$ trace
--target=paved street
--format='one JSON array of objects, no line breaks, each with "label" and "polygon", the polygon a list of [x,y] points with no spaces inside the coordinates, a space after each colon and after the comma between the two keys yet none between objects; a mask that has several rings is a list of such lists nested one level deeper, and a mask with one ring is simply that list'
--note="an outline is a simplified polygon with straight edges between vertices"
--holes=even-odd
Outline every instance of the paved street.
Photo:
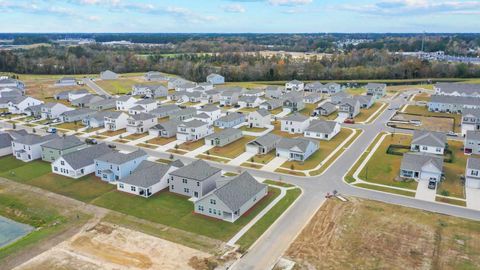
[{"label": "paved street", "polygon": [[89,78],[84,78],[83,81],[87,86],[93,90],[99,95],[111,96],[111,94],[106,91],[99,86]]}]

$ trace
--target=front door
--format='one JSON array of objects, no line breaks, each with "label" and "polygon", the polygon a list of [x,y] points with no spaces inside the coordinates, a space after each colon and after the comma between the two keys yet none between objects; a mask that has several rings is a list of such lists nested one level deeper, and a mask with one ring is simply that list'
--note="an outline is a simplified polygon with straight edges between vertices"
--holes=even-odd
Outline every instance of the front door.
[{"label": "front door", "polygon": [[198,198],[199,196],[198,197],[198,192],[194,192],[194,197]]}]

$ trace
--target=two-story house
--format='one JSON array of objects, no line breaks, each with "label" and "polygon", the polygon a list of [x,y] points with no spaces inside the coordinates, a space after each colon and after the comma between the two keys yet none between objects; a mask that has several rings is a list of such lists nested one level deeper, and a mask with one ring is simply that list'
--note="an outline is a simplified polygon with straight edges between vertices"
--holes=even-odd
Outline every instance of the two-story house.
[{"label": "two-story house", "polygon": [[192,141],[196,141],[205,137],[213,133],[214,131],[213,127],[204,121],[196,120],[195,119],[190,121],[180,123],[177,127],[177,139],[183,141],[187,142]]},{"label": "two-story house", "polygon": [[107,130],[111,131],[115,131],[120,130],[126,128],[128,123],[129,115],[123,112],[112,112],[110,113],[104,117],[104,125]]},{"label": "two-story house", "polygon": [[309,117],[299,113],[294,113],[289,115],[282,119],[281,120],[281,131],[287,132],[290,133],[294,133],[303,134],[304,132],[308,127],[310,123],[310,121]]},{"label": "two-story house", "polygon": [[175,120],[170,120],[163,122],[161,122],[154,126],[149,129],[149,135],[158,137],[169,138],[176,136],[178,127],[178,125],[182,122],[179,120],[173,119]]},{"label": "two-story house", "polygon": [[360,103],[358,99],[348,98],[344,98],[339,105],[338,113],[339,117],[352,119],[357,116],[360,112]]},{"label": "two-story house", "polygon": [[386,94],[386,90],[387,86],[386,84],[378,83],[368,83],[365,87],[367,91],[367,95],[372,96],[377,100],[385,96]]},{"label": "two-story house", "polygon": [[259,106],[263,101],[264,100],[257,96],[246,96],[244,95],[239,98],[237,103],[240,107],[245,108],[255,108]]},{"label": "two-story house", "polygon": [[220,94],[220,105],[227,106],[232,106],[237,105],[240,94],[240,92],[236,91],[225,91]]},{"label": "two-story house", "polygon": [[100,178],[104,181],[111,183],[124,178],[131,175],[144,159],[145,161],[148,157],[146,152],[140,149],[126,154],[119,152],[110,152],[98,157],[94,159],[95,167],[95,175]]},{"label": "two-story house", "polygon": [[288,82],[285,84],[285,90],[288,91],[303,91],[305,86],[303,82],[297,80],[293,80]]},{"label": "two-story house", "polygon": [[9,112],[13,114],[22,114],[26,113],[26,109],[31,106],[39,105],[44,103],[43,101],[27,96],[16,96],[11,98],[7,104]]},{"label": "two-story house", "polygon": [[145,113],[140,113],[138,114],[132,115],[128,118],[127,123],[126,130],[127,132],[135,134],[139,134],[147,132],[150,128],[154,126],[158,123],[158,119],[153,115]]},{"label": "two-story house", "polygon": [[216,188],[216,180],[220,179],[222,170],[211,166],[206,162],[202,160],[197,160],[174,171],[170,172],[169,187],[169,191],[175,193],[182,195],[196,198],[200,198],[207,194]]},{"label": "two-story house", "polygon": [[68,135],[70,136],[59,137],[49,141],[41,145],[42,160],[48,162],[52,162],[61,156],[69,153],[74,152],[86,147],[85,141],[82,141],[73,135]]},{"label": "two-story house", "polygon": [[221,128],[232,128],[245,122],[245,116],[243,113],[233,112],[232,112],[214,121],[214,125]]},{"label": "two-story house", "polygon": [[266,127],[271,125],[271,113],[268,111],[264,109],[260,109],[256,111],[254,111],[249,113],[247,119],[248,126],[251,128],[255,127],[256,128],[266,128]]},{"label": "two-story house", "polygon": [[132,96],[124,95],[125,96],[120,96],[120,97],[116,99],[116,110],[127,111],[132,107],[136,105],[135,104],[138,100]]},{"label": "two-story house", "polygon": [[14,140],[12,140],[12,152],[16,159],[20,160],[24,162],[29,162],[38,159],[42,158],[42,149],[41,145],[59,137],[55,134],[51,134],[43,136],[35,134],[25,134],[14,137]]},{"label": "two-story house", "polygon": [[131,115],[142,113],[147,113],[157,108],[158,106],[158,102],[154,99],[141,99],[136,102],[134,106],[130,107],[129,110],[128,110]]},{"label": "two-story house", "polygon": [[305,108],[305,104],[303,100],[303,96],[295,94],[290,94],[292,95],[285,95],[285,97],[283,99],[283,108],[285,109],[289,109],[293,112],[301,111],[301,110]]},{"label": "two-story house", "polygon": [[468,130],[465,137],[464,146],[464,154],[469,155],[473,154],[478,155],[480,155],[480,130]]},{"label": "two-story house", "polygon": [[462,118],[461,125],[462,135],[465,136],[468,130],[480,130],[480,109],[464,109],[462,113]]},{"label": "two-story house", "polygon": [[70,111],[75,109],[64,105],[60,103],[56,103],[48,102],[50,103],[43,104],[41,108],[41,118],[46,119],[54,119],[59,118],[61,114],[67,111]]},{"label": "two-story house", "polygon": [[80,109],[72,110],[61,113],[59,118],[64,122],[66,123],[71,122],[81,121],[87,117],[94,115],[97,111],[87,108],[82,108]]}]

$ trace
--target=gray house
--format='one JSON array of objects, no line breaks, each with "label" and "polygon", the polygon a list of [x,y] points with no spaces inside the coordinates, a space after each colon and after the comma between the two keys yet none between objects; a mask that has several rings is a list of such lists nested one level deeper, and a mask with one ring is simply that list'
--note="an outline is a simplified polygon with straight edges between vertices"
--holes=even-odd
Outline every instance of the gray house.
[{"label": "gray house", "polygon": [[324,103],[314,110],[314,115],[318,115],[327,116],[337,111],[337,107],[333,103],[329,102],[326,102]]},{"label": "gray house", "polygon": [[386,89],[387,85],[386,84],[378,83],[368,83],[365,87],[367,91],[367,95],[374,97],[374,99],[379,99],[385,96],[386,94]]},{"label": "gray house", "polygon": [[455,96],[437,95],[432,95],[429,102],[427,106],[429,111],[437,112],[458,113],[462,113],[466,109],[480,109],[480,98],[478,97]]},{"label": "gray house", "polygon": [[88,94],[82,97],[75,99],[71,101],[71,105],[79,107],[88,107],[90,103],[100,102],[105,100],[105,98],[100,96]]},{"label": "gray house", "polygon": [[319,145],[318,141],[313,140],[299,137],[301,138],[283,138],[277,143],[276,150],[276,156],[285,158],[288,160],[300,161],[302,162],[306,160],[319,149]]},{"label": "gray house", "polygon": [[343,99],[347,98],[351,98],[353,96],[351,95],[350,95],[345,92],[338,92],[340,93],[333,94],[331,97],[331,102],[335,104],[340,104],[343,100]]},{"label": "gray house", "polygon": [[354,99],[358,100],[360,104],[360,108],[363,109],[368,109],[372,106],[373,106],[375,100],[373,96],[365,95],[356,95],[358,96],[353,96],[353,100]]},{"label": "gray house", "polygon": [[176,136],[178,125],[182,122],[179,120],[170,120],[168,121],[159,123],[149,129],[149,135],[157,136],[158,137],[170,138]]},{"label": "gray house", "polygon": [[86,89],[81,89],[77,90],[69,90],[60,92],[54,95],[54,99],[59,100],[67,100],[69,99],[69,95],[70,93],[74,93],[74,95],[80,95],[87,94],[90,92]]},{"label": "gray house", "polygon": [[473,154],[480,155],[480,130],[467,130],[464,145],[464,153],[468,155]]},{"label": "gray house", "polygon": [[211,191],[216,188],[216,180],[221,177],[221,169],[216,168],[211,166],[206,162],[202,160],[198,160],[189,164],[170,173],[169,186],[169,191],[175,193],[191,197],[198,198],[202,197]]},{"label": "gray house", "polygon": [[284,99],[283,100],[283,107],[289,109],[293,112],[299,111],[305,108],[304,99],[303,101],[303,96],[298,94],[289,94],[291,95],[286,95]]},{"label": "gray house", "polygon": [[356,99],[350,98],[346,98],[342,100],[342,101],[339,105],[339,115],[340,117],[349,118],[353,118],[359,114],[360,112],[360,102]]},{"label": "gray house", "polygon": [[115,109],[116,107],[116,99],[114,98],[110,98],[108,99],[104,99],[97,101],[91,102],[85,105],[87,107],[94,110],[104,110]]},{"label": "gray house", "polygon": [[61,156],[69,153],[74,152],[86,147],[86,144],[75,136],[71,135],[70,136],[60,137],[52,140],[46,143],[41,145],[42,151],[42,161],[52,162]]},{"label": "gray house", "polygon": [[96,111],[91,109],[85,108],[75,110],[67,111],[61,114],[60,117],[61,118],[63,122],[70,122],[81,121],[85,118],[93,115],[98,112]]},{"label": "gray house", "polygon": [[480,159],[478,158],[474,158],[470,157],[467,161],[465,176],[466,180],[465,182],[465,186],[469,188],[476,188],[476,189],[480,188]]},{"label": "gray house", "polygon": [[467,131],[470,130],[480,130],[480,109],[464,109],[462,113],[462,119],[461,123],[462,131],[462,135],[465,136]]},{"label": "gray house", "polygon": [[248,142],[246,146],[246,150],[247,152],[256,154],[261,155],[266,154],[275,149],[278,143],[281,139],[282,137],[279,136],[271,133],[268,133],[264,135],[255,139],[255,140]]},{"label": "gray house", "polygon": [[182,109],[176,105],[172,104],[167,104],[163,105],[160,105],[159,107],[152,110],[149,113],[156,116],[156,117],[161,118],[169,117],[176,114],[178,112]]},{"label": "gray house", "polygon": [[281,108],[283,105],[283,100],[279,99],[271,99],[273,100],[269,100],[265,101],[259,105],[260,110],[261,109],[272,110],[279,108]]},{"label": "gray house", "polygon": [[192,107],[188,107],[175,112],[174,114],[169,115],[169,119],[172,120],[179,120],[184,121],[192,118],[197,115],[197,109]]},{"label": "gray house", "polygon": [[440,95],[455,96],[476,97],[480,97],[480,87],[478,84],[462,83],[438,83],[434,85],[435,94]]},{"label": "gray house", "polygon": [[428,131],[424,130],[415,130],[412,138],[410,150],[416,152],[423,152],[432,154],[436,154],[443,155],[446,147],[447,141],[446,134],[441,132]]},{"label": "gray house", "polygon": [[234,112],[226,115],[214,121],[214,125],[221,128],[231,128],[245,122],[245,115],[242,113]]},{"label": "gray house", "polygon": [[414,179],[414,180],[418,181],[422,180],[427,181],[434,181],[439,182],[441,179],[443,168],[443,157],[429,154],[427,153],[404,153],[400,168],[400,176],[404,178]]},{"label": "gray house", "polygon": [[278,86],[267,86],[265,89],[265,97],[269,98],[276,99],[280,98],[283,92],[282,87]]},{"label": "gray house", "polygon": [[148,81],[164,81],[168,80],[168,76],[163,74],[159,72],[153,71],[149,71],[144,75],[144,79]]},{"label": "gray house", "polygon": [[230,222],[234,222],[244,214],[263,198],[268,194],[268,186],[264,184],[260,183],[247,172],[245,172],[230,180],[225,184],[217,188],[200,199],[195,202],[195,213],[201,214],[220,219]]},{"label": "gray house", "polygon": [[230,128],[226,128],[226,129],[220,131],[220,132],[212,134],[206,137],[205,138],[205,144],[213,146],[222,147],[238,140],[242,138],[243,134],[241,130],[237,129]]},{"label": "gray house", "polygon": [[213,74],[209,74],[206,78],[206,82],[208,82],[214,85],[219,84],[224,84],[225,82],[225,78],[222,76],[218,74],[212,73]]},{"label": "gray house", "polygon": [[139,84],[141,85],[136,85],[132,86],[132,95],[136,95],[145,96],[149,98],[155,97],[166,97],[168,94],[168,88],[161,84],[152,85],[146,84]]}]

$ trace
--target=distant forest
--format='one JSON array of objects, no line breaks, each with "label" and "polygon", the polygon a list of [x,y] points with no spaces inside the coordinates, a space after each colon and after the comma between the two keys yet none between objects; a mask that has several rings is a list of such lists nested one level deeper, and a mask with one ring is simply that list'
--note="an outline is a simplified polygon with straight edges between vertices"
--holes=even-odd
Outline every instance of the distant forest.
[{"label": "distant forest", "polygon": [[[429,34],[425,36],[418,34],[183,34],[0,34],[0,40],[13,39],[14,44],[50,43],[49,45],[26,49],[0,50],[0,71],[5,72],[47,74],[80,74],[97,73],[108,68],[118,72],[142,72],[153,70],[177,74],[193,81],[203,81],[209,73],[216,72],[225,76],[228,81],[289,80],[293,78],[304,80],[330,79],[335,80],[440,78],[467,77],[480,77],[480,65],[428,61],[410,57],[405,57],[392,53],[402,51],[419,51],[423,45],[425,51],[443,50],[448,54],[479,57],[480,34]],[[52,41],[64,38],[92,38],[98,41],[128,40],[135,43],[164,44],[168,43],[173,45],[166,47],[128,46],[104,46],[99,43],[85,45],[61,46]],[[257,53],[243,54],[262,50],[280,50],[300,52],[316,52],[329,53],[331,56],[318,59],[301,60],[288,57],[264,57]],[[353,45],[351,39],[369,41]]]}]

